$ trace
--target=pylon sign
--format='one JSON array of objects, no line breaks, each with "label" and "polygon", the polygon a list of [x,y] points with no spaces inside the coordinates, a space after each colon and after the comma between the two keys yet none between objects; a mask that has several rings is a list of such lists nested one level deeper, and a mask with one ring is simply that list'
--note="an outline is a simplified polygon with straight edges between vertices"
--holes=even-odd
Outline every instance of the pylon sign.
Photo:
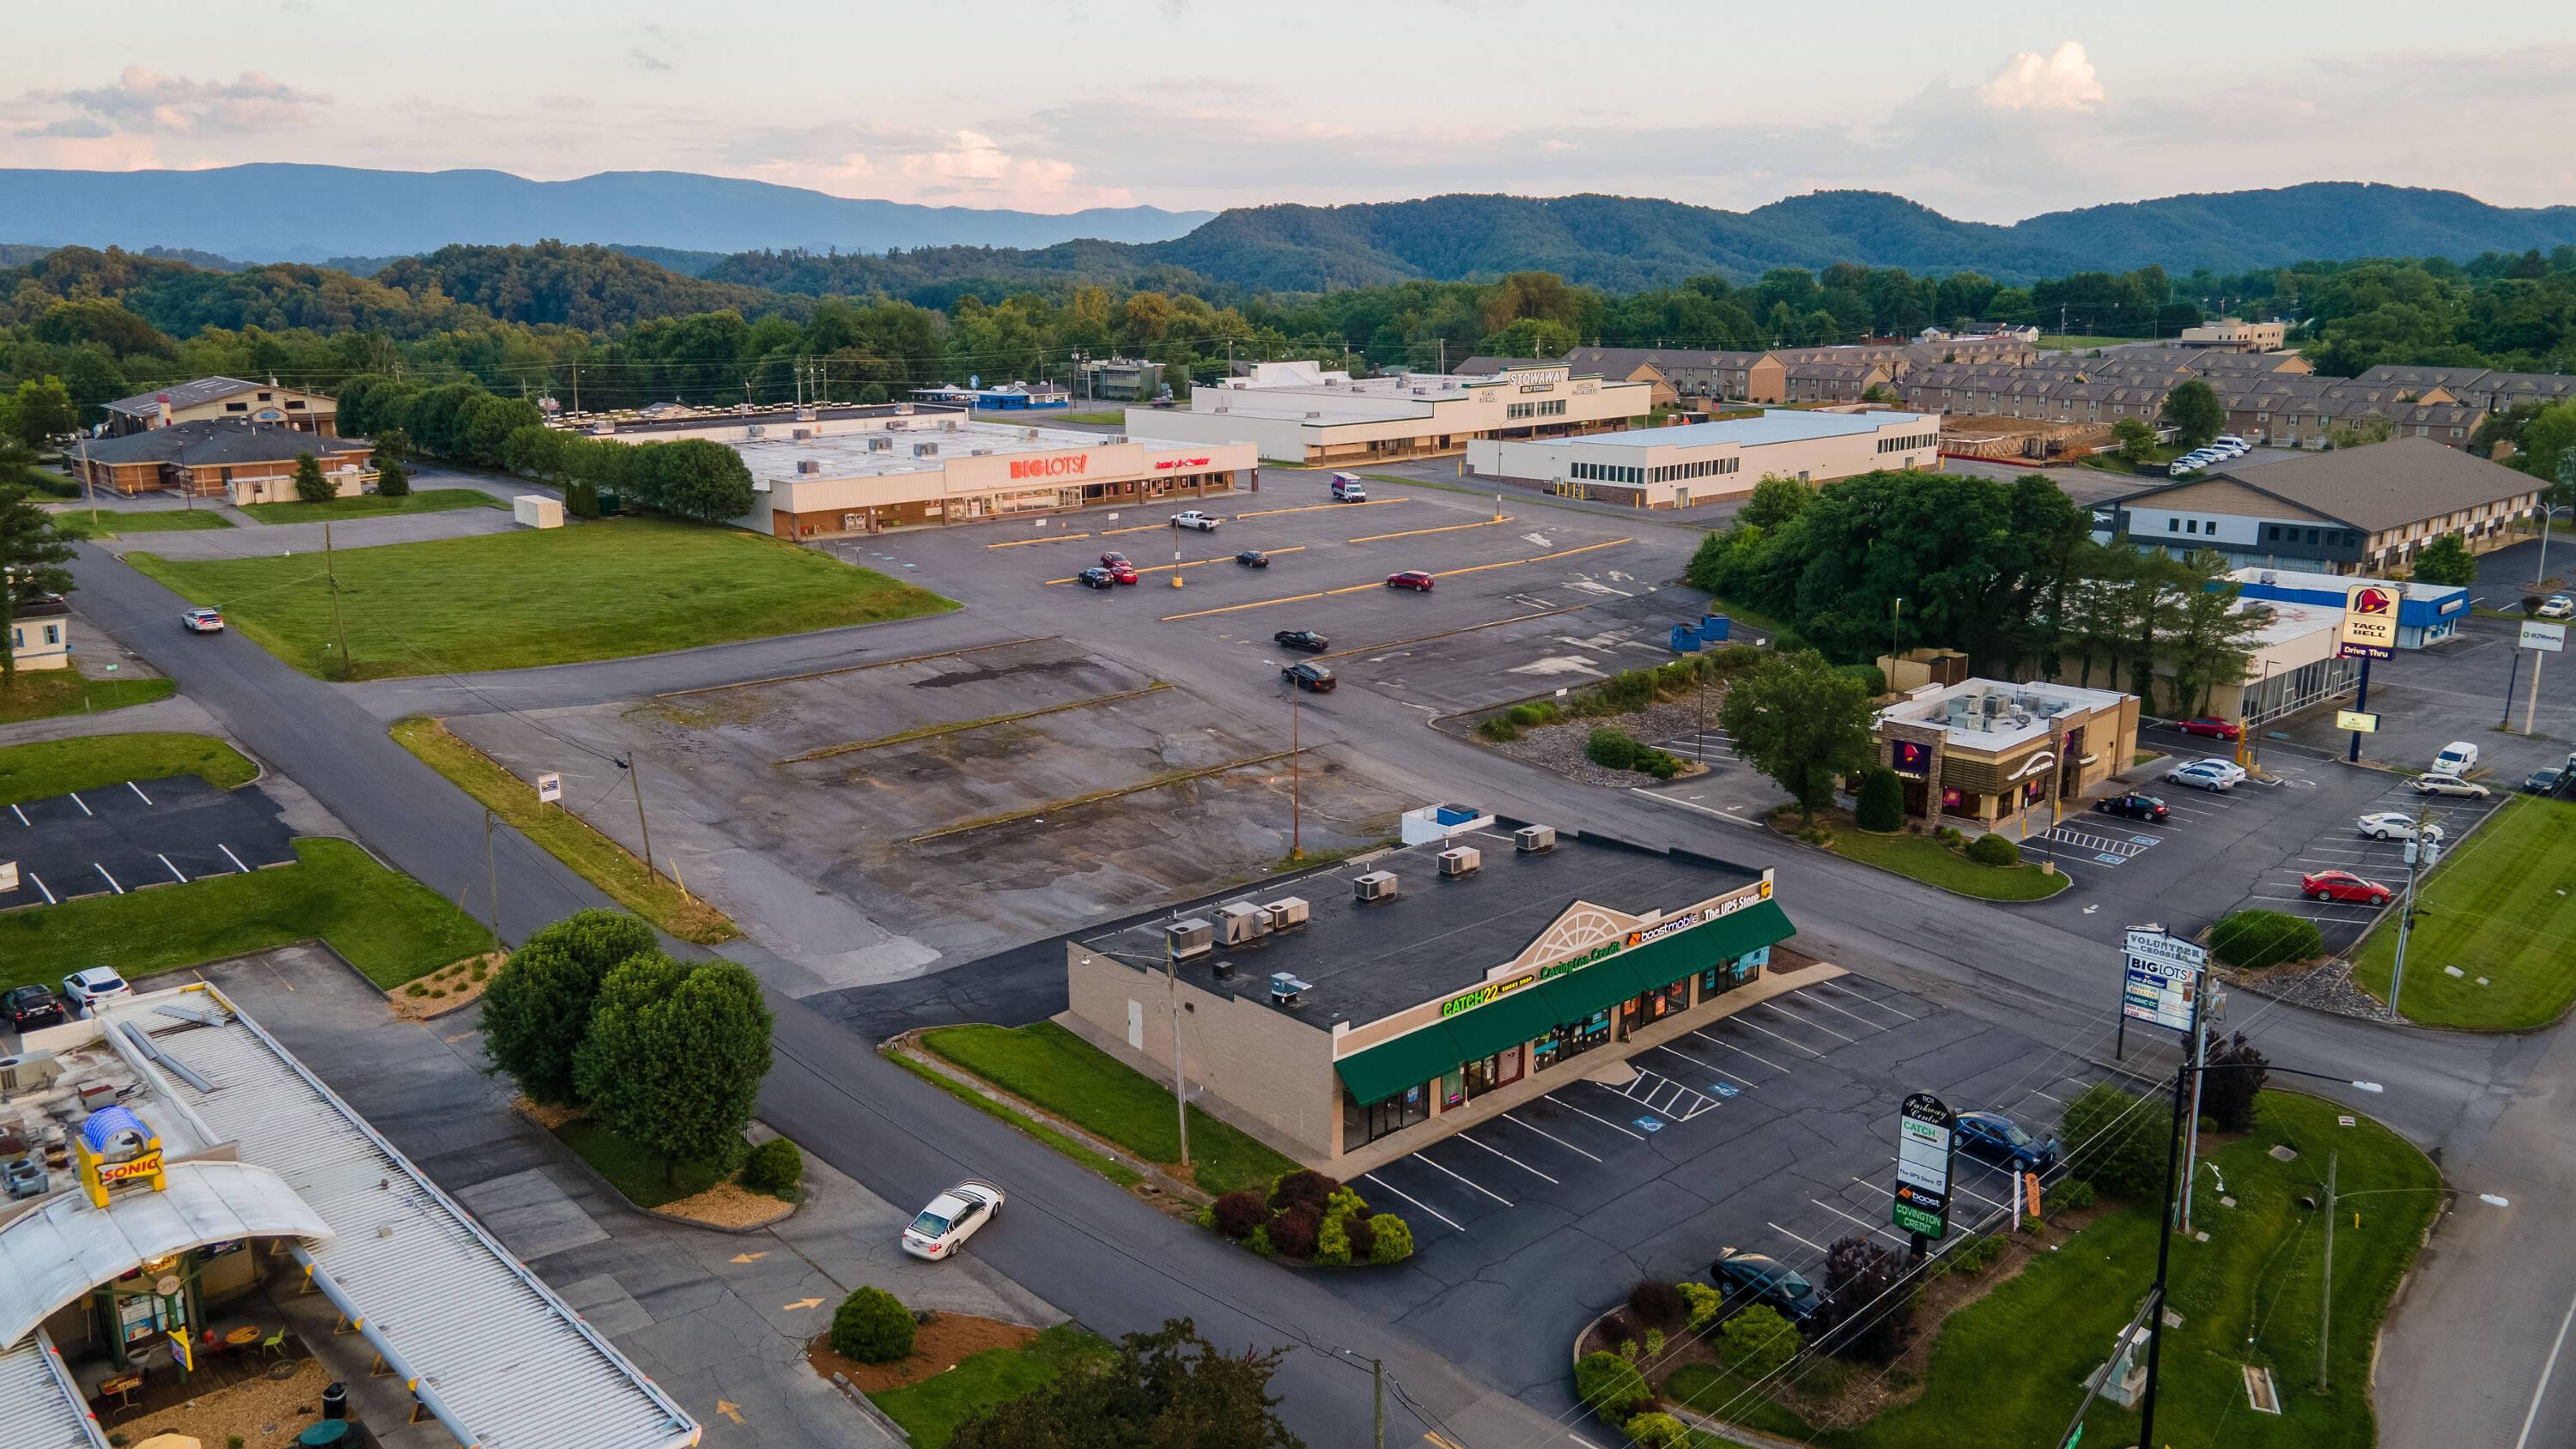
[{"label": "pylon sign", "polygon": [[1956,1116],[1937,1096],[1918,1092],[1907,1097],[1900,1112],[1896,1189],[1892,1193],[1892,1219],[1896,1226],[1936,1242],[1947,1234],[1955,1137]]}]

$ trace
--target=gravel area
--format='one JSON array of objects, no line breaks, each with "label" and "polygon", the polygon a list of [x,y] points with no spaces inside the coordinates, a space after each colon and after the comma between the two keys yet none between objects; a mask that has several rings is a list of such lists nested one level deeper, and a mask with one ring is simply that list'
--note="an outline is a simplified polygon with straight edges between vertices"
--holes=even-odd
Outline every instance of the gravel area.
[{"label": "gravel area", "polygon": [[2282,967],[2263,972],[2239,975],[2235,983],[2254,993],[2285,1002],[2343,1016],[2376,1021],[2389,1021],[2386,1005],[2353,982],[2351,962],[2331,958],[2311,965]]},{"label": "gravel area", "polygon": [[733,1182],[723,1182],[699,1194],[664,1204],[658,1210],[664,1214],[731,1228],[754,1227],[783,1218],[793,1210],[793,1205],[771,1194],[754,1192]]},{"label": "gravel area", "polygon": [[176,1433],[189,1436],[208,1446],[219,1446],[235,1435],[252,1445],[286,1446],[319,1418],[322,1392],[332,1377],[315,1359],[297,1360],[294,1374],[285,1379],[256,1378],[212,1392],[177,1406],[115,1424],[116,1442],[133,1444],[157,1434]]},{"label": "gravel area", "polygon": [[[1623,729],[1643,744],[1657,745],[1694,736],[1704,716],[1696,700],[1659,701],[1642,711],[1621,715],[1570,719],[1558,724],[1529,729],[1516,741],[1498,745],[1470,732],[1468,736],[1482,746],[1586,784],[1610,788],[1626,788],[1655,783],[1652,776],[1633,771],[1607,769],[1589,762],[1584,751],[1591,730],[1607,725]],[[1717,738],[1717,716],[1725,693],[1722,683],[1707,688],[1705,720],[1713,738]],[[1706,767],[1687,761],[1681,778],[1704,772]]]}]

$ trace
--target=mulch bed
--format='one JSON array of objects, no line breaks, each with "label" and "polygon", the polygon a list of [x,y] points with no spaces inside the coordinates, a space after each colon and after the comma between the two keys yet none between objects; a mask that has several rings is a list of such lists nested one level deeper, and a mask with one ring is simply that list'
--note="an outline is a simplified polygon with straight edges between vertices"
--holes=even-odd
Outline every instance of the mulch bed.
[{"label": "mulch bed", "polygon": [[[1645,745],[1658,746],[1668,741],[1695,737],[1704,716],[1697,702],[1687,699],[1679,701],[1659,701],[1638,712],[1617,715],[1567,718],[1559,723],[1526,729],[1518,740],[1498,744],[1473,734],[1473,721],[1459,721],[1468,726],[1467,737],[1482,746],[1586,784],[1612,788],[1626,788],[1657,783],[1652,776],[1635,771],[1608,769],[1592,763],[1584,753],[1591,730],[1606,726],[1620,728]],[[1704,718],[1713,738],[1717,738],[1717,722],[1725,691],[1723,682],[1709,685]],[[1705,772],[1705,766],[1686,760],[1680,779]]]},{"label": "mulch bed", "polygon": [[836,1373],[846,1376],[857,1391],[869,1393],[904,1387],[937,1376],[977,1353],[996,1348],[1021,1348],[1036,1337],[1039,1330],[967,1315],[940,1312],[918,1327],[913,1356],[891,1364],[866,1364],[845,1357],[831,1348],[828,1333],[812,1340],[807,1353],[809,1364],[827,1381]]},{"label": "mulch bed", "polygon": [[2343,1016],[2378,1021],[2389,1020],[2386,1004],[2354,983],[2351,962],[2331,958],[2318,962],[2278,966],[2255,972],[2237,973],[2234,983],[2258,994],[2295,1005]]},{"label": "mulch bed", "polygon": [[[331,1380],[330,1372],[313,1359],[292,1360],[296,1372],[285,1380],[257,1377],[208,1393],[185,1403],[108,1425],[126,1444],[135,1444],[156,1434],[174,1432],[190,1436],[209,1446],[222,1446],[230,1436],[239,1436],[250,1445],[286,1445],[320,1417],[321,1394]],[[102,1414],[102,1423],[108,1423],[113,1414]]]}]

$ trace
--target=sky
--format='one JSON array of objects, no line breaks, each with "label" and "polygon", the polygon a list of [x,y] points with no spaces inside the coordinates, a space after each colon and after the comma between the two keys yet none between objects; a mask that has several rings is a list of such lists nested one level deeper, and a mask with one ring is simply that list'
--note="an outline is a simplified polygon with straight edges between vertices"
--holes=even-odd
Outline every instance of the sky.
[{"label": "sky", "polygon": [[2000,222],[2087,204],[2331,179],[2458,189],[2499,205],[2576,204],[2576,4],[2508,0],[2454,9],[2368,0],[2103,5],[1849,2],[1828,7],[1692,7],[1607,0],[1387,0],[1264,5],[1132,0],[970,6],[782,1],[744,7],[419,0],[403,7],[321,0],[244,0],[223,8],[125,0],[109,26],[84,6],[19,7],[0,58],[0,166],[112,170],[295,161],[404,170],[490,168],[548,181],[614,170],[676,170],[761,179],[851,197],[1048,212],[1143,204],[1173,209],[1394,200],[1453,191],[1656,196],[1739,210],[1822,188],[1895,191],[1960,219]]}]

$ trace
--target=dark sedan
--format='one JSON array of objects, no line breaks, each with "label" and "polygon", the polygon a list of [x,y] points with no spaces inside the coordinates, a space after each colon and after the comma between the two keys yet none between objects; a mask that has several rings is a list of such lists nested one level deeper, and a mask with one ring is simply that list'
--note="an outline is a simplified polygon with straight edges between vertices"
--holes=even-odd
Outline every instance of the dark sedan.
[{"label": "dark sedan", "polygon": [[2560,793],[2566,780],[2566,771],[2558,767],[2544,767],[2526,776],[2520,787],[2523,792],[2552,797]]},{"label": "dark sedan", "polygon": [[2164,822],[2169,814],[2168,806],[2160,798],[2140,793],[2130,793],[2097,801],[2094,810],[2136,820],[2152,822]]},{"label": "dark sedan", "polygon": [[1267,568],[1270,564],[1270,557],[1263,551],[1256,549],[1245,549],[1234,556],[1237,563],[1242,566],[1256,568]]},{"label": "dark sedan", "polygon": [[1282,648],[1315,653],[1325,652],[1329,645],[1329,639],[1311,630],[1283,630],[1274,634],[1274,642]]},{"label": "dark sedan", "polygon": [[1726,1300],[1734,1301],[1741,1299],[1770,1304],[1795,1323],[1811,1322],[1823,1312],[1826,1300],[1809,1280],[1770,1257],[1724,1246],[1710,1268],[1712,1281]]},{"label": "dark sedan", "polygon": [[1337,679],[1329,668],[1310,662],[1302,662],[1281,670],[1282,679],[1299,689],[1316,693],[1330,692],[1337,688]]},{"label": "dark sedan", "polygon": [[46,986],[31,984],[13,988],[0,998],[0,1011],[5,1011],[12,1030],[21,1033],[38,1028],[62,1024],[69,1018],[61,1001]]},{"label": "dark sedan", "polygon": [[2017,1173],[2042,1172],[2055,1164],[2057,1154],[2054,1140],[2042,1143],[2003,1114],[1978,1111],[1958,1114],[1955,1140],[1962,1152]]},{"label": "dark sedan", "polygon": [[1114,589],[1119,581],[1111,569],[1104,567],[1093,567],[1084,569],[1076,575],[1076,581],[1087,587],[1095,589]]}]

